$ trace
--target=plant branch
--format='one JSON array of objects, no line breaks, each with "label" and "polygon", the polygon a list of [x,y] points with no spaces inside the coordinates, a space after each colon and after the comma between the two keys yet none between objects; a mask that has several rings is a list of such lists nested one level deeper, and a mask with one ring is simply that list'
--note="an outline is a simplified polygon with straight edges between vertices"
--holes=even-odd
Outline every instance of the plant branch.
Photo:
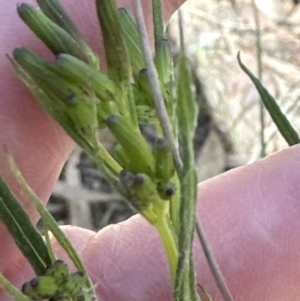
[{"label": "plant branch", "polygon": [[148,41],[148,37],[145,25],[141,1],[139,0],[134,1],[136,13],[136,18],[137,22],[142,43],[142,47],[145,58],[146,66],[149,80],[153,93],[154,100],[157,111],[158,117],[161,124],[164,135],[172,151],[173,156],[177,171],[182,168],[182,161],[177,147],[176,146],[172,132],[168,115],[165,105],[163,96],[161,91],[157,73],[154,65],[150,47]]},{"label": "plant branch", "polygon": [[218,287],[224,300],[225,301],[234,301],[234,300],[228,288],[220,268],[215,257],[213,253],[212,248],[206,236],[203,226],[199,217],[197,217],[196,222],[196,230],[204,252],[206,258],[212,273]]}]

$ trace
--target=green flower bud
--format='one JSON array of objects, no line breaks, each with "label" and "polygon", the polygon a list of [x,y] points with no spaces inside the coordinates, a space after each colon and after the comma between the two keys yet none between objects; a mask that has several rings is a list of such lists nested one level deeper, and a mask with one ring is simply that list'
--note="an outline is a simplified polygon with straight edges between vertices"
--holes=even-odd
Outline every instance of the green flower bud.
[{"label": "green flower bud", "polygon": [[75,41],[77,46],[85,57],[84,61],[85,61],[91,65],[95,66],[97,69],[99,66],[99,59],[98,57],[87,44],[79,31],[68,15],[60,4],[57,0],[37,0],[37,2],[44,14],[51,20],[59,26],[69,34]]},{"label": "green flower bud", "polygon": [[108,73],[111,78],[121,83],[129,83],[131,78],[131,67],[129,57],[122,36],[122,30],[121,25],[119,19],[118,12],[116,4],[114,0],[98,0],[96,1],[98,16],[102,32],[108,71]]},{"label": "green flower bud", "polygon": [[125,187],[130,191],[131,197],[129,200],[130,204],[151,223],[155,223],[157,216],[155,209],[159,208],[160,211],[164,206],[163,202],[157,192],[156,185],[153,181],[148,175],[140,173],[141,174],[134,174],[127,170],[122,170],[120,174],[120,180]]},{"label": "green flower bud", "polygon": [[161,198],[161,199],[165,200],[169,200],[173,197],[176,192],[176,188],[175,184],[169,181],[163,181],[159,180],[157,184],[157,190]]},{"label": "green flower bud", "polygon": [[123,183],[125,187],[130,188],[133,184],[134,174],[131,172],[125,169],[123,169],[120,173],[120,175],[119,175],[121,183]]},{"label": "green flower bud", "polygon": [[135,96],[136,94],[137,103],[141,105],[148,105],[154,108],[155,108],[155,104],[154,103],[152,90],[150,84],[147,73],[147,69],[145,68],[140,70],[136,78],[136,82],[135,87],[136,87],[136,91],[134,90]]},{"label": "green flower bud", "polygon": [[[151,88],[146,68],[142,69],[141,69],[136,77],[136,82],[133,86],[133,91],[135,96],[136,102],[139,105],[147,105],[155,109],[155,106],[153,96],[152,88]],[[164,98],[166,102],[166,104],[168,104],[170,97],[170,93],[166,90],[165,86],[168,88],[169,85],[164,85],[161,81],[160,83],[160,87],[162,90]]]},{"label": "green flower bud", "polygon": [[59,282],[67,278],[69,274],[69,272],[68,265],[64,262],[61,260],[56,260],[54,263],[47,267],[45,272],[45,276],[51,276],[58,282]]},{"label": "green flower bud", "polygon": [[98,127],[96,107],[97,100],[95,96],[82,87],[76,85],[71,81],[60,76],[54,65],[49,64],[40,57],[32,52],[24,48],[20,48],[15,50],[13,55],[15,60],[27,73],[33,81],[36,86],[32,89],[35,94],[35,89],[40,89],[45,94],[45,98],[39,98],[49,112],[64,128],[77,143],[83,147],[92,148],[97,144],[96,132]]},{"label": "green flower bud", "polygon": [[70,274],[67,280],[64,284],[63,287],[63,291],[70,296],[75,297],[82,294],[83,290],[86,289],[86,285],[87,279],[85,275],[82,271],[77,271],[77,272]]},{"label": "green flower bud", "polygon": [[172,67],[172,61],[171,46],[168,40],[162,38],[156,46],[155,51],[155,58],[154,60],[160,81],[162,84],[166,84],[170,82],[172,73],[173,72]]},{"label": "green flower bud", "polygon": [[41,277],[36,277],[34,278],[30,281],[25,283],[22,287],[22,292],[34,300],[39,300],[48,299],[52,297],[53,297],[59,293],[59,287],[57,286],[55,278],[51,276],[39,276]]},{"label": "green flower bud", "polygon": [[153,181],[148,175],[139,173],[135,175],[132,180],[132,184],[131,187],[141,201],[145,203],[155,202],[159,200],[160,198],[157,192],[156,185]]},{"label": "green flower bud", "polygon": [[84,62],[70,55],[64,54],[59,54],[57,58],[55,67],[59,75],[65,79],[79,86],[85,87],[86,90],[90,90],[94,91],[95,95],[102,101],[117,101],[118,97],[120,96],[120,92],[118,87],[106,74],[99,71],[90,66]]},{"label": "green flower bud", "polygon": [[110,115],[107,119],[107,125],[109,129],[113,134],[118,142],[122,145],[125,155],[129,159],[130,163],[129,165],[124,167],[134,173],[146,173],[153,176],[155,161],[149,146],[142,135],[138,128],[132,125],[130,121],[129,122],[127,118],[120,115]]},{"label": "green flower bud", "polygon": [[156,185],[153,181],[148,175],[140,173],[138,174],[134,174],[129,171],[125,170],[122,170],[120,174],[120,181],[128,188],[133,191],[138,198],[139,202],[141,206],[139,207],[146,207],[151,204],[149,203],[154,203],[158,202],[160,198],[157,192]]},{"label": "green flower bud", "polygon": [[110,116],[112,114],[119,114],[119,109],[116,103],[112,101],[102,101],[104,102],[100,102],[97,106],[97,116],[98,120],[99,128],[103,128],[106,127],[106,121],[109,115]]},{"label": "green flower bud", "polygon": [[173,157],[172,153],[167,143],[164,139],[160,138],[158,138],[155,142],[154,148],[153,153],[154,151],[155,165],[155,177],[160,180],[167,181],[169,181],[173,176],[175,172]]},{"label": "green flower bud", "polygon": [[24,3],[17,7],[19,15],[22,19],[31,29],[49,48],[54,54],[67,53],[80,59],[84,60],[88,59],[84,49],[80,48],[80,47],[72,37],[71,35],[61,28],[47,17],[40,11],[34,7],[30,5]]},{"label": "green flower bud", "polygon": [[125,44],[127,48],[131,63],[134,77],[137,76],[141,69],[145,68],[145,63],[144,56],[142,52],[141,42],[137,25],[132,15],[128,10],[124,8],[119,8],[119,19],[121,26],[123,35],[123,39]]}]

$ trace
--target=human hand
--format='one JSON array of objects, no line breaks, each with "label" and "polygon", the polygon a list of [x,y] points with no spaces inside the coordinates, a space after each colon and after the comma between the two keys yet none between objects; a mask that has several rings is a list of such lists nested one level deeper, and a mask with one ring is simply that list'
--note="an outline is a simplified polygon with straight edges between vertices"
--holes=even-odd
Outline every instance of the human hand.
[{"label": "human hand", "polygon": [[[229,286],[236,300],[297,300],[300,292],[298,278],[300,261],[297,256],[296,250],[300,243],[298,236],[300,225],[298,221],[298,177],[299,147],[296,146],[256,164],[234,170],[204,183],[200,187],[199,213]],[[37,40],[17,17],[14,5],[17,1],[2,2],[0,4],[1,39],[0,46],[0,86],[1,90],[0,101],[0,146],[6,145],[30,184],[45,202],[48,198],[62,166],[74,144],[40,107],[14,73],[5,56],[18,46],[27,46],[39,53],[49,55]],[[172,300],[172,289],[167,260],[157,234],[144,220],[137,216],[125,222],[106,228],[98,233],[73,227],[66,227],[65,230],[83,258],[94,283],[97,283],[97,291],[103,300],[164,300]],[[0,254],[0,270],[19,287],[34,275],[32,270],[18,251],[2,224],[0,230],[1,247]],[[95,50],[101,53],[101,43],[97,44],[99,32],[96,16],[80,17],[82,10],[73,8],[70,12]],[[199,245],[195,243],[195,261],[200,283],[211,293],[214,301],[221,300],[218,294]],[[6,166],[1,163],[0,172],[17,192]],[[176,1],[168,1],[169,9],[168,16],[178,6]],[[24,198],[19,195],[34,220],[37,218]],[[0,300],[10,300],[2,294]],[[70,6],[74,1],[63,1]],[[89,12],[96,11],[89,7]]]}]

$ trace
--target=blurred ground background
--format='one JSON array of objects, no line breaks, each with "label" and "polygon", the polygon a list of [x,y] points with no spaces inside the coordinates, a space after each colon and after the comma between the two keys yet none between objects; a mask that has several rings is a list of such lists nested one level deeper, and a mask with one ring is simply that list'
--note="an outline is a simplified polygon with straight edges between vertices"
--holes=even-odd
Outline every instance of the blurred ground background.
[{"label": "blurred ground background", "polygon": [[[252,83],[239,67],[236,58],[237,52],[241,51],[242,60],[255,75],[258,71],[256,40],[256,29],[252,4],[251,0],[190,0],[182,7],[185,25],[185,40],[190,60],[198,79],[198,99],[201,109],[195,139],[195,147],[199,180],[202,181],[234,167],[253,162],[259,159],[261,151],[260,133],[261,129],[259,111],[260,99]],[[297,0],[257,0],[261,27],[263,74],[263,83],[275,98],[294,126],[300,128],[299,108],[300,56],[300,8]],[[116,223],[126,219],[134,213],[109,186],[96,169],[94,164],[78,147],[71,155],[55,188],[48,206],[51,212],[60,224],[70,224],[97,230],[111,223]],[[270,154],[287,146],[266,112],[265,123],[266,154]],[[177,16],[173,15],[168,28],[169,38],[173,45],[174,53],[179,51]],[[111,144],[111,138],[104,132],[103,137],[107,144]]]}]

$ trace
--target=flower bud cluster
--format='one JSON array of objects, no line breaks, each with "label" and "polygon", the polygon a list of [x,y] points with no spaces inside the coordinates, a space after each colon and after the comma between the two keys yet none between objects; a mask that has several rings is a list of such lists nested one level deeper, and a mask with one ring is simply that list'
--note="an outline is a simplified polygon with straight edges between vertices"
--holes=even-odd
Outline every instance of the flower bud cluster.
[{"label": "flower bud cluster", "polygon": [[[107,73],[100,71],[98,57],[86,43],[73,23],[57,0],[38,0],[39,9],[27,4],[18,5],[18,13],[23,20],[42,41],[46,44],[56,57],[55,63],[50,63],[26,48],[15,48],[12,62],[21,77],[53,117],[79,145],[92,156],[99,159],[95,154],[99,152],[102,161],[100,165],[110,177],[116,179],[123,188],[121,192],[128,200],[135,199],[133,206],[139,211],[148,206],[152,206],[152,198],[144,197],[153,193],[153,188],[158,197],[156,202],[171,199],[177,189],[171,179],[176,175],[171,152],[163,137],[161,127],[158,120],[141,45],[138,29],[133,16],[124,8],[118,9],[114,0],[97,0],[97,11],[103,37],[107,66]],[[154,59],[167,107],[171,112],[175,112],[170,85],[172,78],[172,58],[169,44],[163,35],[156,38],[156,50]],[[98,138],[98,131],[107,127],[116,139],[117,143],[112,154],[105,153]],[[146,180],[141,183],[143,193],[122,181],[119,173],[122,169],[136,176],[143,174]],[[156,140],[152,144],[145,139],[139,125],[147,123],[155,129]]]}]

